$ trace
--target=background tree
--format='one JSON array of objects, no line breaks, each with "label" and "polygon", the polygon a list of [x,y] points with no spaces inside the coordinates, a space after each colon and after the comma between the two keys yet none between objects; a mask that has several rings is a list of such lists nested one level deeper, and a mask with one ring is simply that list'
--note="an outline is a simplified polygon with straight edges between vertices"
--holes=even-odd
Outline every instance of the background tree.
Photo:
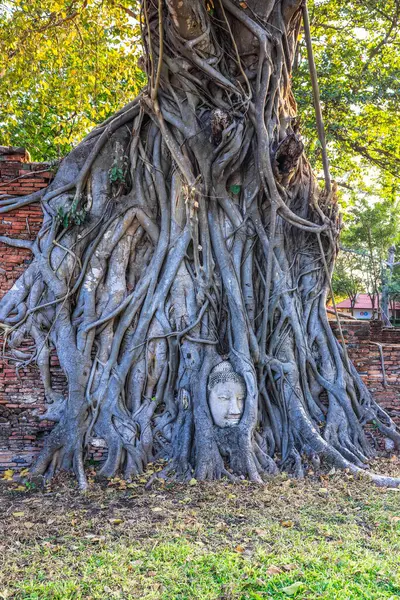
[{"label": "background tree", "polygon": [[[137,55],[140,50],[136,3],[105,0],[58,0],[30,1],[3,2],[0,8],[0,44],[3,60],[0,82],[0,117],[2,128],[2,143],[28,147],[34,160],[47,160],[63,156],[96,124],[122,106],[145,82],[145,77],[137,67]],[[322,108],[326,125],[332,174],[345,191],[351,189],[358,195],[366,192],[365,186],[373,187],[375,196],[383,199],[392,193],[392,186],[396,185],[398,195],[399,132],[391,125],[398,120],[398,93],[399,65],[397,48],[399,43],[398,2],[394,0],[377,3],[370,0],[330,0],[315,3],[310,0],[310,16],[315,56],[321,86]],[[318,170],[321,165],[321,151],[316,131],[304,36],[300,31],[293,78],[293,84],[302,120],[302,132],[311,164]]]},{"label": "background tree", "polygon": [[[364,197],[369,201],[399,197],[400,134],[392,125],[399,120],[399,90],[398,83],[400,72],[398,48],[400,39],[399,17],[400,7],[398,0],[390,0],[377,3],[371,0],[329,0],[311,4],[310,12],[315,55],[321,91],[321,104],[326,128],[332,176],[346,193],[347,201],[354,201]],[[294,78],[294,87],[302,120],[302,132],[305,139],[306,152],[313,167],[321,170],[321,149],[316,133],[314,112],[310,103],[311,90],[307,72],[308,68],[304,37],[299,44],[295,61]]]},{"label": "background tree", "polygon": [[[382,313],[385,315],[389,315],[389,306],[392,311],[392,318],[393,324],[396,324],[397,318],[396,306],[399,301],[400,293],[400,262],[396,259],[399,249],[395,245],[391,245],[388,251],[387,259],[383,265],[382,288]],[[392,322],[388,321],[387,326],[392,326]]]},{"label": "background tree", "polygon": [[[398,231],[399,173],[400,158],[398,132],[393,130],[392,123],[398,120],[399,97],[398,92],[399,64],[398,55],[400,6],[397,0],[382,3],[333,0],[312,5],[311,20],[317,68],[320,82],[322,110],[327,127],[327,138],[332,174],[343,192],[341,203],[348,207],[354,206],[354,211],[350,209],[349,230],[342,235],[342,244],[360,253],[359,263],[376,315],[379,308],[379,292],[385,290],[386,270],[384,266],[389,246],[394,243]],[[306,142],[306,151],[314,168],[321,169],[321,149],[316,133],[314,113],[309,102],[310,83],[306,76],[308,68],[304,40],[300,41],[295,62],[294,85],[302,119],[302,132]],[[352,277],[349,264],[346,274],[348,281]],[[383,216],[383,232],[378,226]],[[341,276],[345,275],[339,262]],[[377,202],[381,207],[372,208]],[[339,282],[339,274],[333,282]],[[372,219],[368,234],[368,223]],[[385,321],[390,324],[386,314]]]},{"label": "background tree", "polygon": [[63,157],[85,134],[136,95],[145,82],[145,76],[137,66],[140,30],[132,10],[121,3],[105,0],[16,0],[0,4],[0,51],[2,58],[0,73],[0,108],[1,144],[27,147],[34,160],[46,161]]},{"label": "background tree", "polygon": [[[357,260],[365,282],[366,289],[370,297],[374,314],[380,309],[380,295],[385,287],[385,280],[389,281],[390,277],[387,273],[387,264],[390,248],[399,240],[399,223],[400,207],[395,197],[390,199],[371,204],[365,199],[361,199],[348,210],[347,221],[347,227],[342,234],[341,243],[345,251],[353,256],[352,260]],[[387,305],[384,318],[388,322]]]},{"label": "background tree", "polygon": [[[50,477],[57,468],[72,468],[85,488],[84,454],[93,433],[107,440],[108,456],[100,474],[111,477],[121,468],[126,478],[143,471],[148,461],[160,456],[168,461],[160,476],[206,479],[241,476],[258,482],[280,468],[302,476],[305,464],[319,465],[320,459],[358,474],[374,453],[363,428],[370,419],[398,446],[400,435],[388,415],[376,404],[329,327],[325,309],[340,224],[334,186],[321,191],[303,152],[290,77],[303,14],[301,0],[235,2],[231,0],[206,3],[201,0],[143,0],[141,22],[149,84],[140,95],[97,128],[62,162],[52,186],[26,199],[2,201],[2,212],[40,198],[46,216],[35,243],[2,238],[6,243],[31,247],[35,260],[0,303],[0,316],[10,347],[21,357],[18,346],[24,335],[32,335],[36,345],[34,356],[41,370],[50,407],[46,417],[57,421],[32,472]],[[235,425],[220,428],[209,402],[217,384],[230,382],[230,397],[217,400],[235,400]],[[68,381],[68,396],[60,398],[50,386],[49,346],[54,346]],[[380,485],[398,485],[400,481],[369,474]]]},{"label": "background tree", "polygon": [[332,278],[332,286],[335,296],[341,299],[348,298],[350,301],[352,309],[354,308],[358,294],[363,292],[365,289],[365,282],[363,278],[362,267],[362,258],[360,261],[360,256],[349,252],[341,252],[336,260],[335,267]]}]

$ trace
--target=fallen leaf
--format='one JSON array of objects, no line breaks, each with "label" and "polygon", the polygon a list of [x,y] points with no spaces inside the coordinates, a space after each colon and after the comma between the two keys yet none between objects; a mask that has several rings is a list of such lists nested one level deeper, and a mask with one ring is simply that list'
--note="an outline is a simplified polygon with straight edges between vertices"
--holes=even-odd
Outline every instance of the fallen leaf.
[{"label": "fallen leaf", "polygon": [[197,484],[197,480],[194,478],[193,478],[189,481],[189,485],[192,486],[198,485]]},{"label": "fallen leaf", "polygon": [[243,546],[239,545],[235,548],[235,549],[236,552],[240,553],[244,552],[245,548]]},{"label": "fallen leaf", "polygon": [[11,514],[16,518],[22,517],[26,514],[23,512],[15,512]]},{"label": "fallen leaf", "polygon": [[109,520],[111,524],[115,525],[119,525],[119,524],[123,523],[123,519],[118,518],[114,518]]},{"label": "fallen leaf", "polygon": [[281,521],[281,526],[285,527],[286,528],[290,528],[294,526],[294,522],[291,520],[283,520],[285,521]]},{"label": "fallen leaf", "polygon": [[24,526],[28,529],[30,529],[34,527],[34,523],[30,522],[24,522]]},{"label": "fallen leaf", "polygon": [[154,512],[162,512],[163,509],[160,507],[153,507],[151,510]]},{"label": "fallen leaf", "polygon": [[91,534],[89,534],[85,536],[85,538],[94,543],[99,543],[105,541],[105,536],[98,536]]},{"label": "fallen leaf", "polygon": [[23,469],[22,469],[19,474],[22,477],[24,477],[28,475],[29,473],[29,469],[27,468]]},{"label": "fallen leaf", "polygon": [[10,481],[13,479],[14,471],[10,469],[7,469],[4,473],[2,479],[6,481]]},{"label": "fallen leaf", "polygon": [[302,582],[294,582],[294,583],[286,587],[282,588],[282,590],[285,594],[289,596],[293,596],[299,591],[305,587],[305,584]]},{"label": "fallen leaf", "polygon": [[266,571],[267,574],[270,575],[274,575],[281,574],[282,572],[282,570],[278,567],[274,565],[271,565]]},{"label": "fallen leaf", "polygon": [[291,571],[296,569],[298,567],[294,564],[286,564],[282,566],[283,570],[287,572]]},{"label": "fallen leaf", "polygon": [[321,494],[325,495],[328,494],[328,489],[326,488],[319,488],[318,493]]},{"label": "fallen leaf", "polygon": [[21,486],[17,486],[15,489],[15,491],[19,491],[23,492],[27,490],[26,489],[24,486],[20,485]]}]

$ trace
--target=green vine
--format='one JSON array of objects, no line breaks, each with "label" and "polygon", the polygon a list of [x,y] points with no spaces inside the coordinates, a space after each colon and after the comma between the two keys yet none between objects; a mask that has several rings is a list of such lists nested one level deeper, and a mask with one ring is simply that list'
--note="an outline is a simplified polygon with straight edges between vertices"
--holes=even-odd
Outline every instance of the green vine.
[{"label": "green vine", "polygon": [[63,207],[59,207],[57,211],[57,219],[64,229],[68,228],[72,224],[78,225],[82,225],[86,218],[87,212],[83,209],[77,210],[75,205],[73,204],[69,210],[65,211]]}]

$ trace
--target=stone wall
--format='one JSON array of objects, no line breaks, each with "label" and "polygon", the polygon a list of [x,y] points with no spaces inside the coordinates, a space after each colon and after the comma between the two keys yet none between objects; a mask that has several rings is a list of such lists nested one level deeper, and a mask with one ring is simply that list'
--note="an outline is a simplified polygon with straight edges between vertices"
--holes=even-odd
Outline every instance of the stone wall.
[{"label": "stone wall", "polygon": [[[8,468],[25,467],[30,465],[42,446],[45,438],[54,424],[48,421],[39,421],[38,414],[43,413],[45,409],[45,402],[44,389],[36,365],[32,364],[27,367],[16,370],[14,361],[3,358],[0,363],[0,471]],[[52,382],[53,388],[61,393],[66,391],[66,380],[54,355],[51,360]],[[20,349],[28,351],[32,341],[27,339]]]},{"label": "stone wall", "polygon": [[[400,329],[382,327],[382,321],[361,321],[341,319],[342,329],[348,351],[349,356],[374,397],[400,427]],[[339,339],[338,328],[336,322],[330,322],[331,326],[335,334]],[[386,386],[384,380],[384,372],[386,377]],[[380,347],[383,353],[381,358]]]},{"label": "stone wall", "polygon": [[[9,148],[0,146],[0,198],[21,196],[46,188],[54,176],[47,163],[29,163],[29,155],[24,148]],[[9,213],[0,214],[0,234],[21,239],[34,239],[39,231],[43,215],[39,204],[33,204]],[[31,253],[25,249],[19,249],[0,244],[0,298],[10,288],[29,263],[31,259]]]},{"label": "stone wall", "polygon": [[[45,400],[44,389],[35,363],[17,370],[15,360],[6,355],[0,355],[0,470],[29,467],[43,445],[45,437],[54,425],[48,421],[39,421],[38,415],[45,411]],[[22,148],[8,148],[0,146],[0,199],[28,194],[48,186],[54,175],[47,163],[30,163],[29,154]],[[0,234],[21,239],[35,239],[44,218],[39,202],[8,213],[0,214]],[[31,261],[32,257],[30,250],[13,248],[0,242],[0,298],[9,290]],[[54,353],[51,360],[52,388],[64,394],[67,389],[66,379],[59,365],[57,357]],[[103,459],[105,450],[101,440],[94,440],[88,456],[97,462]],[[25,339],[20,349],[28,353],[33,343],[31,339]],[[0,348],[3,348],[3,340],[0,336]]]},{"label": "stone wall", "polygon": [[381,341],[384,343],[400,345],[400,328],[382,328],[382,334]]},{"label": "stone wall", "polygon": [[[44,390],[36,366],[33,364],[24,369],[16,370],[14,361],[3,356],[0,360],[0,469],[28,466],[38,451],[43,442],[43,437],[51,428],[52,423],[46,422],[39,423],[35,411],[43,412],[44,402]],[[0,147],[0,198],[22,196],[47,187],[53,176],[47,163],[32,163],[24,148],[14,148]],[[9,213],[0,214],[0,235],[31,240],[35,239],[41,225],[43,216],[40,204],[32,204]],[[31,261],[31,252],[26,249],[14,248],[0,243],[0,298],[9,290]],[[54,358],[52,366],[55,389],[65,389],[65,379]],[[29,351],[32,340],[25,340],[21,349]],[[1,348],[4,340],[0,338]]]},{"label": "stone wall", "polygon": [[[16,371],[14,360],[4,355],[0,360],[0,470],[29,466],[43,444],[44,438],[52,428],[52,422],[40,422],[37,415],[45,411],[44,390],[36,366],[32,364]],[[350,357],[374,396],[400,425],[400,329],[385,329],[380,322],[342,320],[342,327]],[[0,147],[0,195],[23,195],[47,186],[53,176],[47,164],[29,163],[29,156],[24,149],[7,149]],[[42,212],[39,204],[33,204],[10,213],[0,214],[0,234],[27,239],[34,239],[42,223]],[[0,298],[10,288],[29,263],[32,258],[28,250],[11,248],[0,243]],[[51,363],[53,389],[62,392],[66,391],[66,381],[57,361],[57,357],[53,355]],[[100,440],[95,440],[89,456],[95,461],[103,460],[105,450]],[[382,368],[379,347],[373,341],[382,345],[387,383],[387,388],[383,384]],[[26,339],[22,348],[28,350],[33,341]],[[337,324],[331,320],[331,327],[337,336]],[[0,339],[1,348],[4,341]]]}]

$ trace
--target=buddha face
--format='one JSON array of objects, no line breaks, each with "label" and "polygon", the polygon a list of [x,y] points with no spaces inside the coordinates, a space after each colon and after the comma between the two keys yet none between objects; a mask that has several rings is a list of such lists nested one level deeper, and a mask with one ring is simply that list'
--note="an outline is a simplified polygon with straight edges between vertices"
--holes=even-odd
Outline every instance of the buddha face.
[{"label": "buddha face", "polygon": [[243,380],[240,375],[234,372],[229,362],[225,361],[213,369],[210,376],[208,389],[209,393],[209,405],[211,414],[215,425],[222,428],[235,426],[239,424],[243,412],[246,393],[246,388]]}]

